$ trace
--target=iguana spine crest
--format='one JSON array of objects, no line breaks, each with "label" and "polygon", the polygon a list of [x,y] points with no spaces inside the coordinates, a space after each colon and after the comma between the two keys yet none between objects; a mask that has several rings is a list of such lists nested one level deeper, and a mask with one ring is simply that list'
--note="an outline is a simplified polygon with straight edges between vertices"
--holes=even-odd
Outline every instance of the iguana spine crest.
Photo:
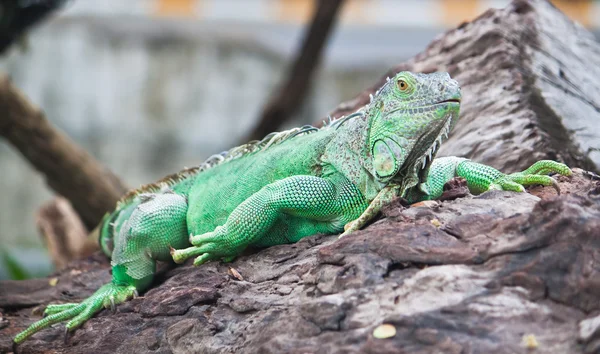
[{"label": "iguana spine crest", "polygon": [[167,176],[155,182],[143,185],[126,193],[117,203],[116,210],[132,202],[135,198],[144,193],[156,193],[162,191],[174,185],[209,169],[235,159],[265,150],[297,136],[304,135],[319,131],[325,129],[336,128],[348,119],[355,117],[361,114],[364,107],[362,107],[354,113],[334,119],[328,116],[328,119],[323,121],[323,126],[320,128],[310,125],[306,125],[279,132],[274,132],[270,133],[260,140],[254,140],[247,143],[213,155],[197,166],[186,168],[176,173]]}]

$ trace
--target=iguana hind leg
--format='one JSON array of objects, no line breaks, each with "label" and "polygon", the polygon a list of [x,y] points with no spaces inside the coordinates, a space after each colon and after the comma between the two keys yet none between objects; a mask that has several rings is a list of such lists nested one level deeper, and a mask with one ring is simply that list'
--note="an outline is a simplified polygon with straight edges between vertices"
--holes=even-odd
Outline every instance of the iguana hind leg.
[{"label": "iguana hind leg", "polygon": [[[173,258],[178,264],[191,257],[197,256],[195,263],[197,265],[213,259],[230,258],[239,254],[249,245],[256,244],[264,245],[269,243],[276,244],[291,242],[301,237],[325,231],[338,232],[342,230],[345,223],[356,218],[367,207],[362,195],[355,186],[344,177],[339,176],[328,178],[302,175],[289,177],[267,185],[240,204],[230,215],[224,225],[217,227],[214,231],[191,237],[190,241],[195,246],[185,249],[172,251]],[[286,239],[284,234],[279,239],[268,234],[282,215],[295,219],[301,218],[316,222],[313,227],[305,227],[301,230],[290,230],[287,236],[292,238]]]},{"label": "iguana hind leg", "polygon": [[182,196],[170,193],[164,194],[154,194],[142,196],[142,200],[129,217],[122,225],[118,225],[119,230],[112,256],[112,264],[113,278],[112,282],[104,285],[91,296],[79,304],[72,303],[66,304],[49,305],[45,312],[46,317],[34,323],[14,338],[14,343],[19,343],[40,330],[56,323],[69,320],[66,325],[67,330],[71,331],[79,327],[103,308],[113,308],[117,304],[123,303],[148,287],[154,275],[156,260],[170,260],[169,246],[178,247],[185,247],[188,243],[186,219],[187,209],[186,199]]},{"label": "iguana hind leg", "polygon": [[113,283],[109,283],[104,285],[91,296],[81,303],[74,306],[64,307],[62,311],[57,311],[61,305],[54,305],[55,307],[49,311],[45,312],[48,316],[32,324],[25,330],[19,333],[14,339],[14,343],[20,343],[30,336],[44,328],[63,321],[70,320],[66,325],[66,330],[71,331],[78,327],[90,318],[103,307],[110,307],[110,298],[113,298],[116,303],[124,302],[134,294],[136,288],[132,285],[128,286],[121,286]]}]

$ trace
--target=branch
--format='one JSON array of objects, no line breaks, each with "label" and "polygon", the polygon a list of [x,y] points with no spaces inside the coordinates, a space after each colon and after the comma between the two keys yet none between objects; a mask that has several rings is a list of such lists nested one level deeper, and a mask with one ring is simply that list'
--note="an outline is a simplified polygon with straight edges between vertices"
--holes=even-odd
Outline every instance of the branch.
[{"label": "branch", "polygon": [[40,172],[45,175],[48,185],[56,192],[69,200],[88,228],[93,228],[101,219],[105,212],[113,209],[116,202],[126,190],[120,179],[97,161],[85,151],[52,126],[39,109],[31,104],[26,99],[10,81],[8,77],[1,75],[0,83],[0,136],[4,137],[16,147],[27,160]]},{"label": "branch", "polygon": [[87,257],[97,250],[99,244],[96,239],[87,237],[88,233],[80,218],[67,200],[61,197],[57,197],[42,206],[38,211],[36,223],[39,230],[44,240],[53,263],[58,270],[65,268],[72,260]]},{"label": "branch", "polygon": [[5,52],[13,42],[14,42],[28,30],[43,20],[53,12],[57,10],[66,4],[67,0],[24,1],[13,0],[0,2],[0,53]]},{"label": "branch", "polygon": [[304,100],[315,69],[321,57],[323,47],[335,23],[336,16],[344,0],[320,0],[307,33],[304,38],[302,47],[289,72],[282,89],[278,89],[276,94],[272,97],[266,106],[259,121],[246,141],[261,139],[270,132],[274,131],[293,115]]}]

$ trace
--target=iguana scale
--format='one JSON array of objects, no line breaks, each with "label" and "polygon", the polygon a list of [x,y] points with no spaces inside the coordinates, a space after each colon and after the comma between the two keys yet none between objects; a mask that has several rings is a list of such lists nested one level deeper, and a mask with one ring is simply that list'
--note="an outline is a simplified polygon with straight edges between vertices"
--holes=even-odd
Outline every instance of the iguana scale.
[{"label": "iguana scale", "polygon": [[399,196],[411,202],[437,198],[442,194],[444,184],[455,176],[464,177],[472,193],[480,193],[490,189],[500,189],[523,192],[523,186],[531,184],[557,185],[548,173],[571,174],[567,165],[548,160],[540,161],[523,172],[506,175],[493,168],[456,157],[434,158],[441,142],[458,119],[461,96],[459,84],[446,73],[420,74],[400,72],[382,86],[367,105],[347,117],[330,122],[320,129],[308,126],[270,134],[262,140],[249,143],[212,157],[199,167],[187,169],[129,193],[103,221],[100,227],[100,244],[105,253],[112,258],[112,282],[103,286],[81,303],[47,305],[44,318],[34,323],[15,337],[14,342],[19,343],[43,328],[68,319],[66,330],[72,332],[104,307],[109,308],[125,301],[149,287],[156,269],[156,262],[174,260],[178,263],[195,256],[195,266],[211,260],[231,260],[249,246],[263,247],[296,242],[304,237],[318,233],[336,234],[345,230],[342,236],[361,228],[378,213],[382,205]]}]

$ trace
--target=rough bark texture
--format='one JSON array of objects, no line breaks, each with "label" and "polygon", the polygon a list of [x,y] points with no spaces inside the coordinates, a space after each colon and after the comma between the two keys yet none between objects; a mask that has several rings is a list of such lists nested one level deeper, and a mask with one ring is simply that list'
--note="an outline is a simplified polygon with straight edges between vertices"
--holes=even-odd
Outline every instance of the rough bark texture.
[{"label": "rough bark texture", "polygon": [[27,160],[39,171],[45,176],[48,184],[54,191],[68,199],[81,217],[87,227],[91,229],[96,226],[106,212],[114,208],[116,202],[127,190],[118,178],[86,152],[75,144],[63,134],[54,128],[39,109],[31,105],[5,75],[0,77],[0,136],[5,138],[20,151]]},{"label": "rough bark texture", "polygon": [[[72,335],[67,344],[63,343],[63,327],[59,325],[38,333],[20,346],[19,352],[127,353],[131,352],[280,353],[600,353],[600,183],[597,176],[577,169],[573,178],[558,177],[562,195],[557,196],[552,188],[533,187],[530,194],[493,191],[477,197],[466,195],[462,180],[451,181],[443,201],[422,203],[408,207],[395,203],[384,209],[384,217],[358,232],[338,241],[336,236],[313,236],[291,245],[278,246],[242,255],[232,263],[213,262],[196,268],[188,265],[162,270],[154,286],[142,297],[118,306],[115,314],[104,310]],[[549,4],[539,1],[515,1],[508,9],[488,12],[477,20],[439,38],[423,54],[402,67],[417,70],[449,70],[465,88],[462,118],[445,151],[465,154],[509,171],[522,169],[538,158],[560,157],[573,166],[595,166],[580,151],[583,141],[565,128],[571,116],[559,112],[545,96],[542,79],[533,68],[541,68],[540,59],[562,62],[556,82],[596,69],[587,67],[598,45],[589,43],[582,30],[570,24]],[[48,303],[80,301],[110,279],[108,261],[99,254],[73,263],[53,278],[20,282],[0,281],[0,353],[11,350],[11,337],[38,318],[30,308]],[[571,93],[593,97],[598,84],[588,81],[573,81],[563,96],[554,98],[563,107],[585,107]],[[567,39],[582,35],[567,50],[559,51],[560,37],[542,45],[550,22],[559,27]],[[376,339],[372,332],[381,324],[392,324],[397,334],[388,339]],[[338,113],[368,99],[368,92],[341,107]]]}]

